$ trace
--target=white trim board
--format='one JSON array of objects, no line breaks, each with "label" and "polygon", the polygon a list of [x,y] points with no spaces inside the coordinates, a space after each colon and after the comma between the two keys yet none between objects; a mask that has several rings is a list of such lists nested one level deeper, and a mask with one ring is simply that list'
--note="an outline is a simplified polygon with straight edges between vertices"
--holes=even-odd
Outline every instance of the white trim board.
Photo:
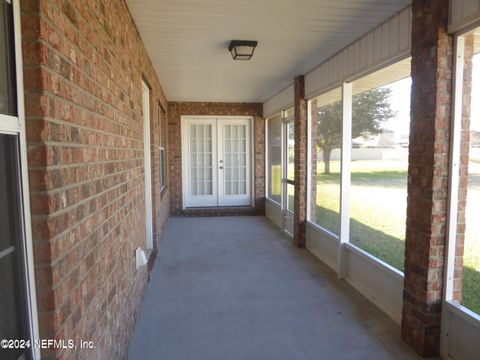
[{"label": "white trim board", "polygon": [[294,86],[293,84],[282,90],[272,97],[263,103],[263,113],[265,118],[269,118],[294,105]]},{"label": "white trim board", "polygon": [[281,205],[278,203],[266,197],[265,202],[265,206],[266,216],[280,229],[282,229],[282,216],[283,218],[282,212]]},{"label": "white trim board", "polygon": [[[20,4],[19,0],[7,1],[13,6],[13,16],[15,59],[17,110],[18,116],[0,115],[0,132],[4,134],[18,135],[19,144],[18,148],[19,154],[19,180],[21,207],[23,215],[21,219],[21,224],[23,231],[24,242],[20,248],[23,252],[22,256],[26,282],[25,287],[26,292],[27,318],[29,329],[29,336],[32,341],[40,339],[38,316],[33,250],[30,199],[28,172],[26,130],[25,122],[24,95],[23,66],[21,31]],[[40,359],[40,349],[33,346],[32,353],[33,359]]]},{"label": "white trim board", "polygon": [[144,134],[143,132],[144,150],[144,171],[145,193],[146,223],[145,225],[146,229],[146,243],[145,245],[147,250],[153,249],[153,216],[152,193],[152,183],[151,160],[151,142],[150,138],[151,134],[150,129],[150,90],[146,83],[142,80],[142,98],[143,120],[143,126]]},{"label": "white trim board", "polygon": [[480,316],[453,302],[448,301],[443,304],[443,313],[442,332],[446,333],[442,336],[441,358],[450,358],[460,360],[478,360],[478,356],[480,349],[478,339],[480,339]]},{"label": "white trim board", "polygon": [[450,33],[457,33],[469,30],[476,26],[480,26],[480,0],[450,0],[449,23],[449,27],[448,29]]},{"label": "white trim board", "polygon": [[[342,253],[344,269],[344,279],[353,287],[398,324],[401,320],[403,295],[403,274],[397,270],[350,244],[343,244],[344,251]],[[340,241],[329,235],[315,224],[307,222],[307,235],[306,244],[308,250],[333,270],[338,273],[338,253],[340,246]]]}]

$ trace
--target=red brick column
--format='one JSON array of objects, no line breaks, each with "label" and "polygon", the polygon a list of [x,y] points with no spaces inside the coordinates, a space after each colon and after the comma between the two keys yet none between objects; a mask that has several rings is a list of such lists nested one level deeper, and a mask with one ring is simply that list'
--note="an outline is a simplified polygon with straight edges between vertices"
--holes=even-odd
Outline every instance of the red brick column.
[{"label": "red brick column", "polygon": [[295,145],[295,178],[294,215],[294,245],[298,247],[305,247],[306,227],[306,214],[307,194],[306,190],[307,180],[307,104],[305,97],[304,76],[297,76],[294,82],[294,97]]},{"label": "red brick column", "polygon": [[255,193],[255,207],[258,215],[265,215],[265,161],[266,163],[265,154],[265,119],[261,116],[255,116],[254,121],[254,157],[255,161],[254,163],[255,171],[254,169]]},{"label": "red brick column", "polygon": [[448,12],[448,0],[414,0],[412,6],[413,15],[412,30],[412,80],[411,107],[411,127],[409,153],[408,198],[405,265],[404,297],[402,323],[402,338],[423,356],[434,356],[439,354],[440,331],[446,227],[450,117],[451,113],[452,65],[452,37],[447,34]]}]

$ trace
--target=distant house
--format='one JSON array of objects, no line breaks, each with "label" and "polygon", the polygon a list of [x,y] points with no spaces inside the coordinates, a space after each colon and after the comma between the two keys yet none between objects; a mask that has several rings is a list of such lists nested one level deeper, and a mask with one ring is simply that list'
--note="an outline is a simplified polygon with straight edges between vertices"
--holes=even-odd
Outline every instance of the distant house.
[{"label": "distant house", "polygon": [[404,134],[400,134],[394,131],[384,129],[380,134],[367,137],[362,136],[352,139],[352,145],[354,148],[371,147],[397,147],[399,146],[404,147],[408,147],[409,139],[408,135]]}]

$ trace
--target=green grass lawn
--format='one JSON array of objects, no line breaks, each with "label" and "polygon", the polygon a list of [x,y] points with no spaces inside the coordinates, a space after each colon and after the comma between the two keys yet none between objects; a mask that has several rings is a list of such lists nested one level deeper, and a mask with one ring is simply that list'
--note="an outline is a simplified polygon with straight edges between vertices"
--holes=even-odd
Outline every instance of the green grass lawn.
[{"label": "green grass lawn", "polygon": [[[407,161],[353,161],[352,170],[350,242],[403,272],[404,269],[404,248],[407,195]],[[469,186],[469,201],[467,209],[467,241],[465,245],[463,289],[462,304],[480,314],[480,224],[474,220],[480,209],[480,181],[475,181],[475,175]],[[340,165],[338,161],[331,161],[331,174],[323,175],[323,169],[320,162],[317,177],[317,202],[316,215],[317,223],[335,233],[339,234],[340,222],[339,210],[340,200]],[[472,165],[469,172],[476,172],[475,165]]]},{"label": "green grass lawn", "polygon": [[[352,171],[350,241],[357,246],[389,264],[403,272],[404,268],[404,249],[407,195],[407,161],[352,161]],[[467,241],[465,245],[462,305],[480,314],[480,222],[476,221],[476,216],[480,211],[480,162],[470,162],[470,173],[479,174],[470,176],[471,181],[469,187],[469,201],[467,209]],[[322,165],[319,161],[317,180],[317,201],[316,214],[317,223],[335,234],[339,234],[340,224],[339,210],[340,206],[340,161],[331,161],[331,174],[324,176]],[[272,193],[277,196],[280,202],[281,186],[281,169],[278,165],[272,169],[271,185]],[[293,187],[289,186],[288,193],[289,208],[293,209]]]}]

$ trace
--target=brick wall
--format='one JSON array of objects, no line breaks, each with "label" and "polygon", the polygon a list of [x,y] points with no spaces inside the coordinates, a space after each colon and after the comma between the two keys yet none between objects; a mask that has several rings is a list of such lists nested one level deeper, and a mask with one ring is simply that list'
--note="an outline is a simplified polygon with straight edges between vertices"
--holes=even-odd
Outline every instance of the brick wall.
[{"label": "brick wall", "polygon": [[158,238],[169,211],[169,195],[158,191],[158,127],[156,104],[167,105],[163,92],[125,4],[123,0],[21,0],[28,157],[31,197],[34,252],[40,331],[41,338],[92,340],[97,349],[89,351],[71,350],[43,351],[44,358],[122,359],[126,357],[126,352],[146,287],[148,275],[146,268],[134,271],[134,248],[145,247],[145,199],[143,157],[143,123],[141,93],[142,75],[151,87],[152,166],[155,233]]},{"label": "brick wall", "polygon": [[449,143],[453,51],[452,38],[447,32],[448,14],[448,0],[414,0],[412,6],[413,15],[412,30],[412,73],[411,118],[408,181],[408,199],[405,262],[405,272],[402,326],[402,336],[416,351],[425,356],[436,356],[439,351],[446,227],[449,154]]},{"label": "brick wall", "polygon": [[295,172],[294,178],[295,182],[294,211],[294,245],[298,247],[305,247],[306,235],[307,190],[307,128],[307,103],[305,99],[305,93],[304,76],[297,76],[294,81],[294,118],[295,126],[294,130],[295,144],[294,166]]},{"label": "brick wall", "polygon": [[[197,102],[170,102],[168,106],[169,150],[169,166],[170,178],[176,180],[171,182],[170,191],[170,204],[171,214],[176,215],[184,214],[182,207],[182,166],[181,123],[181,116],[188,115],[243,116],[250,116],[254,117],[254,172],[255,198],[255,214],[264,214],[265,182],[265,147],[263,109],[262,104],[256,103],[219,103]],[[204,210],[195,212],[195,215],[221,215],[220,211],[209,211]],[[246,211],[245,214],[251,214],[251,211]]]}]

